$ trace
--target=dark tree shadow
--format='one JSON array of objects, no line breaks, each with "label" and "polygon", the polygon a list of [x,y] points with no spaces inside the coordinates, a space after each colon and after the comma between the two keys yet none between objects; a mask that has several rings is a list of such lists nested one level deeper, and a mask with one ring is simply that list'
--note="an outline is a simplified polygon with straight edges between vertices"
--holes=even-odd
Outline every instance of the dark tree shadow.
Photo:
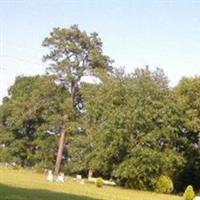
[{"label": "dark tree shadow", "polygon": [[14,187],[1,184],[0,185],[0,200],[99,200],[101,199],[96,199],[84,196],[74,195],[73,194],[61,193],[53,192],[48,190],[32,189],[27,189]]}]

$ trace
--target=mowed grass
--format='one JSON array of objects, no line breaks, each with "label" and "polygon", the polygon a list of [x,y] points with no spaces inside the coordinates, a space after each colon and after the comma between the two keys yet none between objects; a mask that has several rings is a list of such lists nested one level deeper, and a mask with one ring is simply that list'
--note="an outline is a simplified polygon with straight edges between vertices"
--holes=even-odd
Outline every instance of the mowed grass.
[{"label": "mowed grass", "polygon": [[16,170],[4,168],[0,168],[0,200],[181,200],[182,198],[177,196],[171,195],[166,195],[148,192],[139,191],[128,189],[123,189],[118,187],[104,186],[101,188],[97,188],[94,184],[86,183],[82,185],[76,182],[71,178],[67,178],[64,184],[58,183],[51,183],[47,182],[45,175],[39,174],[33,171],[25,170]]}]

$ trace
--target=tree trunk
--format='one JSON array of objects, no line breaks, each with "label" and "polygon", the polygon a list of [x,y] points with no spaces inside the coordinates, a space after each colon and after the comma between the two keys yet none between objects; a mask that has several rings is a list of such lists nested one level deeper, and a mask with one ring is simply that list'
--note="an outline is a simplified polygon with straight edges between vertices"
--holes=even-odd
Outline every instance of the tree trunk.
[{"label": "tree trunk", "polygon": [[54,172],[56,176],[58,175],[60,171],[61,165],[63,154],[63,153],[65,142],[66,129],[64,129],[61,131],[61,135],[60,136],[58,150],[56,160],[55,168],[55,172]]}]

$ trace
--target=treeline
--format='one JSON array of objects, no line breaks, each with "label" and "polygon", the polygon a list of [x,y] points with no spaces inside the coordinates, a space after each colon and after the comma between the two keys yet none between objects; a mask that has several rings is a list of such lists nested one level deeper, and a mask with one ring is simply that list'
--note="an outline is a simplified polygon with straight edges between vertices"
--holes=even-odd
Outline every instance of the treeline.
[{"label": "treeline", "polygon": [[[120,185],[133,188],[150,190],[154,189],[156,180],[162,175],[170,177],[174,184],[176,192],[183,191],[187,185],[192,184],[196,189],[200,189],[200,145],[199,141],[200,127],[200,77],[184,78],[173,88],[169,87],[168,79],[161,69],[151,71],[147,68],[136,69],[132,74],[126,74],[121,70],[113,70],[110,66],[110,59],[103,55],[101,48],[102,44],[95,34],[88,35],[80,31],[76,25],[68,29],[55,29],[50,38],[45,38],[45,47],[50,43],[51,48],[57,46],[53,53],[45,58],[54,59],[54,72],[43,76],[25,77],[18,77],[9,90],[9,96],[4,98],[3,103],[0,107],[0,162],[16,163],[24,167],[34,167],[38,169],[54,168],[56,160],[58,143],[60,134],[64,129],[66,134],[65,143],[62,159],[62,171],[70,175],[79,173],[87,177],[88,171],[92,171],[95,176],[101,176],[107,179],[112,178]],[[100,80],[98,84],[82,82],[83,69],[91,72]],[[63,58],[63,37],[59,46],[59,38],[70,34],[66,41],[68,55]],[[76,62],[75,58],[82,59],[82,62]],[[75,72],[82,72],[79,77]],[[84,54],[90,58],[85,60]],[[70,55],[75,55],[72,61]],[[95,48],[94,41],[98,44]],[[69,40],[75,45],[69,44]],[[72,40],[73,36],[76,40]]]}]

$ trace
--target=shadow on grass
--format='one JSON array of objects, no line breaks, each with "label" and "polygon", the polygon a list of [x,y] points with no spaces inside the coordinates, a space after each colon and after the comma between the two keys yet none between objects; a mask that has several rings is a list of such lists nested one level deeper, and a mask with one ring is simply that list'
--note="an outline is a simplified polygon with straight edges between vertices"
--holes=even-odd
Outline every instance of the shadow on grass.
[{"label": "shadow on grass", "polygon": [[64,193],[59,193],[46,190],[34,189],[27,189],[14,187],[1,184],[0,185],[0,200],[100,200],[84,196],[75,195]]}]

